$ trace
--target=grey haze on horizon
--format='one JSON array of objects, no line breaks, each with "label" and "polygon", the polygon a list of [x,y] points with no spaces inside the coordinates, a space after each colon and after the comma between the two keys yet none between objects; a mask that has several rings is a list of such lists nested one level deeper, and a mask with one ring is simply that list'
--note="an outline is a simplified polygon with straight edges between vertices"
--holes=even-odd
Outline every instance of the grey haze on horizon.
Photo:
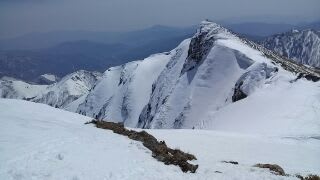
[{"label": "grey haze on horizon", "polygon": [[217,21],[233,22],[257,22],[296,23],[319,20],[320,18],[320,0],[0,0],[0,38],[8,38],[32,32],[42,32],[62,30],[114,31],[126,31],[145,28],[155,25],[184,26],[194,25],[207,18]]}]

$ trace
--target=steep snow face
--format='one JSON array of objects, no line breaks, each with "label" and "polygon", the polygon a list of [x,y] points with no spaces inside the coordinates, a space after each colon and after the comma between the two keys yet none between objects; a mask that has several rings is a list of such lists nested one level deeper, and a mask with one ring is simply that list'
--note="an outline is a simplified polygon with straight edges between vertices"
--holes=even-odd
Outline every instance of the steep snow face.
[{"label": "steep snow face", "polygon": [[0,79],[0,97],[2,98],[21,99],[28,99],[33,98],[42,92],[47,88],[47,85],[35,85],[29,84],[20,80],[15,79],[6,77],[4,77]]},{"label": "steep snow face", "polygon": [[54,84],[48,86],[45,91],[35,97],[35,98],[31,99],[31,101],[36,102],[47,104],[56,107],[63,108],[83,95],[87,94],[89,91],[100,77],[100,73],[94,72],[90,72],[82,70],[75,72],[66,76],[58,82]]},{"label": "steep snow face", "polygon": [[266,38],[262,43],[263,46],[278,53],[283,56],[287,57],[294,60],[299,63],[315,67],[320,68],[320,32],[313,30],[306,30],[300,31],[294,30],[292,31],[276,35]]},{"label": "steep snow face", "polygon": [[247,45],[239,38],[217,24],[209,22],[203,22],[196,35],[192,38],[188,51],[187,57],[182,57],[170,61],[166,68],[161,74],[154,85],[154,90],[148,104],[143,110],[139,118],[139,127],[148,128],[187,128],[202,127],[201,124],[206,120],[210,121],[210,113],[218,111],[232,102],[234,96],[236,96],[235,89],[240,87],[241,92],[246,96],[250,95],[262,86],[272,77],[278,75],[278,73],[294,77],[291,73],[286,72],[282,68],[275,65],[259,51],[256,50]]},{"label": "steep snow face", "polygon": [[136,61],[125,64],[124,65],[111,68],[106,71],[101,79],[91,91],[84,101],[79,107],[77,111],[78,113],[101,119],[111,120],[117,122],[124,122],[126,126],[136,127],[139,115],[142,109],[147,103],[151,94],[152,84],[164,68],[170,58],[174,58],[176,56],[181,56],[183,48],[188,45],[188,41],[185,41],[176,49],[168,53],[155,54],[141,61]]},{"label": "steep snow face", "polygon": [[[245,180],[250,179],[254,180],[267,179],[281,180],[298,179],[294,175],[320,174],[320,167],[318,159],[320,151],[320,141],[312,138],[307,139],[259,136],[223,132],[199,130],[160,130],[152,129],[147,131],[153,135],[159,140],[164,140],[169,147],[178,148],[193,154],[197,157],[195,164],[200,164],[196,173],[182,173],[178,166],[165,165],[151,157],[151,151],[147,149],[139,142],[134,141],[106,130],[96,128],[91,125],[83,125],[92,118],[65,111],[45,105],[20,100],[0,99],[0,180],[7,180],[32,180],[82,179],[99,180],[104,179],[113,180],[126,179],[130,180],[147,179],[167,179],[188,180],[211,179],[220,179],[224,180],[233,179]],[[251,166],[258,163],[274,163],[280,165],[289,176],[278,176],[265,169],[256,168]],[[238,161],[240,165],[234,165],[220,162],[229,160]]]}]

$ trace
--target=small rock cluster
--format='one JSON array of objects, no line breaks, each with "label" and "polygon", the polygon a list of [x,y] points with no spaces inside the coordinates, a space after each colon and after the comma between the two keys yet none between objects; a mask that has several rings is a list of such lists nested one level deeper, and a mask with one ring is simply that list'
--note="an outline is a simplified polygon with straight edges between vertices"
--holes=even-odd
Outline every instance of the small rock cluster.
[{"label": "small rock cluster", "polygon": [[284,170],[279,165],[275,164],[258,164],[254,165],[254,167],[265,168],[269,169],[270,171],[277,175],[285,176],[286,175]]},{"label": "small rock cluster", "polygon": [[84,124],[95,124],[97,128],[99,128],[111,130],[115,133],[126,136],[130,139],[142,142],[145,147],[152,151],[152,156],[159,161],[164,162],[164,164],[168,165],[172,164],[180,167],[183,172],[188,172],[195,173],[199,165],[194,165],[187,162],[190,160],[196,160],[195,156],[177,149],[172,149],[168,147],[164,141],[159,141],[153,136],[149,134],[145,131],[137,132],[138,131],[129,130],[124,127],[123,123],[117,123],[95,120],[90,121]]}]

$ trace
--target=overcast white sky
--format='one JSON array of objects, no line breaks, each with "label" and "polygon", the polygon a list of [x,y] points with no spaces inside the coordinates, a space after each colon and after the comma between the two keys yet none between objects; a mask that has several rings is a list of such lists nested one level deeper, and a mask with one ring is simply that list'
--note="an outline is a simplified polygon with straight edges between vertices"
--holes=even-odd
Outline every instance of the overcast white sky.
[{"label": "overcast white sky", "polygon": [[119,31],[139,29],[158,24],[176,26],[185,26],[197,24],[202,20],[207,18],[217,21],[232,21],[280,22],[295,23],[305,21],[309,21],[320,20],[320,0],[0,0],[0,38],[11,37],[31,32],[42,32],[60,30],[82,30],[105,31]]}]

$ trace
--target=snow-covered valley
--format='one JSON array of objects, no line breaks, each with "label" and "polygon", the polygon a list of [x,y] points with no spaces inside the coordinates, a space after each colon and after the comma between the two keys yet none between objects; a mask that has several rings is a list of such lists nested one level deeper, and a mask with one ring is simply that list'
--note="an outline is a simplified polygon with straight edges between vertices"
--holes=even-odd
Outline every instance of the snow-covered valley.
[{"label": "snow-covered valley", "polygon": [[[317,158],[320,153],[320,143],[318,139],[308,138],[299,138],[275,136],[264,136],[255,133],[251,135],[218,131],[196,130],[146,130],[160,140],[165,140],[168,146],[180,149],[195,154],[198,160],[193,162],[199,164],[199,168],[196,173],[184,173],[176,166],[168,166],[152,158],[149,150],[139,143],[105,130],[95,128],[91,125],[84,125],[85,122],[91,120],[91,118],[65,111],[41,104],[18,100],[0,99],[0,179],[71,179],[89,179],[93,180],[97,179],[296,179],[295,174],[307,175],[311,173],[320,174],[320,165]],[[257,163],[275,163],[284,168],[285,172],[292,176],[276,176],[266,169],[260,169],[252,166]],[[239,165],[221,163],[225,160],[239,161]]]}]

